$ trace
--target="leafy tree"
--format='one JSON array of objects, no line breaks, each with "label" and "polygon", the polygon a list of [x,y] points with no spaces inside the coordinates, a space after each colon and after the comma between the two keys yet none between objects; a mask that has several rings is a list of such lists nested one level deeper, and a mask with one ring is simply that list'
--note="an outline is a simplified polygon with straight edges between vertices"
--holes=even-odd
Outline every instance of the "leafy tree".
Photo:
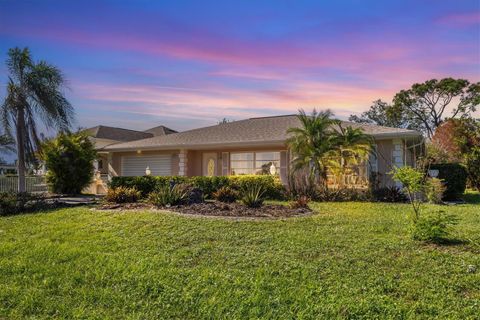
[{"label": "leafy tree", "polygon": [[390,127],[403,128],[417,130],[421,130],[421,124],[410,117],[405,113],[403,109],[398,106],[390,104],[379,99],[379,100],[374,101],[372,105],[369,110],[362,113],[360,117],[356,115],[350,115],[349,121],[360,123],[372,124],[382,126]]},{"label": "leafy tree", "polygon": [[[435,129],[439,127],[447,115],[451,118],[462,117],[460,118],[470,117],[480,104],[480,82],[471,84],[468,80],[448,78],[438,80],[434,79],[418,84],[414,84],[409,90],[402,90],[396,94],[393,100],[395,106],[405,111],[408,116],[421,122],[425,132],[430,139],[434,135]],[[448,107],[452,105],[452,101],[458,101],[449,115],[448,113]]]},{"label": "leafy tree", "polygon": [[375,101],[368,111],[362,113],[360,117],[355,115],[350,116],[350,121],[362,123],[370,123],[378,125],[411,129],[417,130],[423,132],[430,138],[443,121],[448,118],[469,118],[473,112],[475,112],[480,104],[480,82],[475,83],[471,83],[467,80],[461,79],[445,78],[440,80],[434,79],[421,83],[414,84],[410,89],[402,90],[393,97],[393,104],[389,104],[380,100]]},{"label": "leafy tree", "polygon": [[65,85],[65,80],[60,70],[44,61],[34,62],[28,49],[13,48],[8,51],[8,57],[6,61],[7,68],[10,74],[7,86],[7,94],[0,110],[0,118],[9,135],[14,128],[17,152],[19,181],[18,186],[20,192],[25,192],[25,179],[26,163],[34,160],[34,155],[40,144],[40,140],[37,132],[38,120],[42,121],[47,127],[65,131],[70,127],[73,116],[73,108],[64,96],[61,90]]},{"label": "leafy tree", "polygon": [[416,223],[420,217],[420,209],[422,201],[419,197],[420,193],[424,192],[425,188],[425,174],[419,169],[408,166],[398,168],[394,169],[393,174],[393,179],[403,184],[403,189],[406,193],[414,211],[413,222]]},{"label": "leafy tree", "polygon": [[53,192],[63,194],[79,194],[91,182],[94,172],[93,162],[97,156],[94,145],[85,133],[80,132],[78,133],[60,133],[56,138],[45,141],[42,145],[42,151],[39,155],[44,162],[47,168],[47,182]]},{"label": "leafy tree", "polygon": [[[329,110],[318,112],[314,109],[311,115],[307,115],[304,110],[299,111],[298,118],[302,126],[294,128],[289,128],[288,133],[292,136],[286,141],[294,155],[292,162],[293,171],[309,169],[310,177],[314,177],[319,183],[326,187],[327,174],[327,168],[334,166],[332,160],[341,169],[345,168],[348,164],[354,163],[360,159],[364,159],[370,153],[370,138],[359,129],[354,129],[350,127],[343,128],[340,121],[332,119],[333,113]],[[342,166],[338,163],[343,156],[344,161]]]}]

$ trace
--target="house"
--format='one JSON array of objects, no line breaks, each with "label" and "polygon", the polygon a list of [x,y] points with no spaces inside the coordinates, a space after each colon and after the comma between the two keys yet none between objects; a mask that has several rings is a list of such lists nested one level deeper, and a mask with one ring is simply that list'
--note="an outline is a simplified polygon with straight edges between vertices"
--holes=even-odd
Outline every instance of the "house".
[{"label": "house", "polygon": [[[144,131],[137,131],[101,126],[86,130],[91,133],[99,154],[98,171],[105,176],[142,176],[148,174],[159,176],[179,175],[184,176],[203,176],[249,174],[277,174],[283,182],[287,181],[290,157],[286,143],[288,128],[297,127],[300,123],[296,115],[253,118],[180,132],[162,126]],[[365,186],[372,172],[376,172],[380,185],[385,186],[394,184],[389,174],[394,166],[413,165],[422,143],[422,135],[417,131],[348,122],[343,122],[342,125],[362,128],[364,132],[372,136],[375,142],[374,149],[369,161],[350,170],[352,176],[347,178],[349,184]]]}]

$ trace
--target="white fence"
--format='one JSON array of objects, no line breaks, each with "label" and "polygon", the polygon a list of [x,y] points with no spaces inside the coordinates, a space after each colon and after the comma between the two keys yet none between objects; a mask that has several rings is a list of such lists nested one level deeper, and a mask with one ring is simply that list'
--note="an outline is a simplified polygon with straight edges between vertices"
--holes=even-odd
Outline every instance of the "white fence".
[{"label": "white fence", "polygon": [[[26,192],[47,192],[48,188],[47,187],[46,180],[44,176],[26,176]],[[10,191],[14,192],[18,190],[18,176],[0,176],[0,192],[10,192]]]}]

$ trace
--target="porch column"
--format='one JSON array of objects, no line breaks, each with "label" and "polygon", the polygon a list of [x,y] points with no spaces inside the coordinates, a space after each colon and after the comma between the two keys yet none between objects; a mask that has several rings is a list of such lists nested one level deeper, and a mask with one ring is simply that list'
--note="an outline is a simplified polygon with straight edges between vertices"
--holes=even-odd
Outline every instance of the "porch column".
[{"label": "porch column", "polygon": [[[404,154],[403,141],[400,139],[395,139],[393,140],[392,141],[393,145],[392,158],[392,163],[395,168],[399,168],[404,166]],[[395,182],[396,186],[400,188],[403,186],[400,182]]]},{"label": "porch column", "polygon": [[181,149],[179,153],[179,171],[178,175],[181,176],[187,176],[187,164],[188,160],[187,155],[187,150],[185,149]]}]

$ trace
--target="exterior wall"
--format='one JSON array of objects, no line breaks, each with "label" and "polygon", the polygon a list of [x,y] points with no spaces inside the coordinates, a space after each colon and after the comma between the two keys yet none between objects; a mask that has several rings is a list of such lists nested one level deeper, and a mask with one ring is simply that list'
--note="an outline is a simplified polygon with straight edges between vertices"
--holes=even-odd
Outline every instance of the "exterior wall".
[{"label": "exterior wall", "polygon": [[217,171],[217,175],[222,175],[222,160],[223,153],[242,152],[247,152],[274,151],[278,152],[287,150],[286,146],[284,147],[272,147],[267,146],[263,147],[239,148],[210,149],[208,150],[189,150],[187,155],[188,159],[187,164],[187,176],[197,176],[206,175],[203,171],[203,153],[217,153],[217,165],[216,169]]},{"label": "exterior wall", "polygon": [[[200,176],[205,175],[203,165],[203,153],[215,153],[217,156],[217,165],[216,169],[217,175],[221,175],[231,171],[222,170],[223,156],[230,153],[234,152],[287,151],[287,146],[266,146],[262,147],[256,146],[249,148],[221,148],[201,150],[175,150],[159,151],[125,152],[115,152],[107,155],[101,154],[102,159],[106,159],[104,162],[105,173],[109,169],[111,175],[121,175],[121,156],[128,156],[157,155],[168,154],[172,154],[172,175]],[[376,140],[377,156],[376,165],[379,175],[380,186],[387,186],[396,185],[388,172],[392,171],[395,165],[399,166],[405,164],[414,165],[414,158],[413,153],[406,149],[404,141],[400,139],[389,139],[387,140]],[[280,168],[280,173],[284,178],[288,172],[288,164],[290,160],[290,153],[286,152],[286,159],[281,160],[287,165]],[[229,157],[226,162],[229,164]]]},{"label": "exterior wall", "polygon": [[159,155],[172,154],[172,175],[179,175],[179,159],[177,150],[173,150],[171,151],[142,151],[141,153],[133,152],[115,152],[110,154],[110,174],[116,176],[120,176],[122,171],[121,168],[121,160],[122,156],[137,156],[141,157],[143,155]]}]

